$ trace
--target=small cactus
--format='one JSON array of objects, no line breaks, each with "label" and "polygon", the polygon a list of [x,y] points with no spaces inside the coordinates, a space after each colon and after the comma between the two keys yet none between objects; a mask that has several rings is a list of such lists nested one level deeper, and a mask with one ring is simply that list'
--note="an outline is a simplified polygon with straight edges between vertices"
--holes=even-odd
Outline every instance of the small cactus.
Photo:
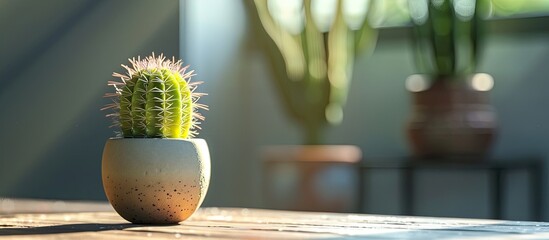
[{"label": "small cactus", "polygon": [[173,57],[170,61],[162,55],[155,57],[154,53],[150,56],[142,59],[138,58],[128,59],[132,66],[120,65],[127,70],[127,74],[113,73],[113,77],[119,78],[121,82],[109,81],[108,85],[115,87],[115,93],[105,93],[105,97],[111,98],[113,102],[105,106],[102,110],[113,109],[113,113],[106,115],[114,120],[113,126],[120,127],[122,137],[153,138],[191,138],[197,135],[197,129],[201,129],[198,124],[205,119],[200,113],[196,112],[197,108],[208,110],[207,106],[196,101],[205,94],[195,92],[196,87],[202,82],[189,82],[194,71],[187,71],[188,66],[182,67],[182,60],[176,61]]}]

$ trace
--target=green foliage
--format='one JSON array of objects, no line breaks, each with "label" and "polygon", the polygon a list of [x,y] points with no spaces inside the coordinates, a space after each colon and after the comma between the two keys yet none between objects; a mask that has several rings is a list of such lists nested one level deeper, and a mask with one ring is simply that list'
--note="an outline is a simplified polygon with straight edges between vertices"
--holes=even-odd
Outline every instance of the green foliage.
[{"label": "green foliage", "polygon": [[456,75],[469,74],[474,72],[479,58],[479,47],[484,31],[484,19],[487,15],[489,0],[464,0],[460,1],[444,0],[438,0],[434,1],[426,0],[419,0],[417,1],[409,1],[410,14],[414,28],[414,39],[416,54],[416,63],[419,70],[435,76],[451,76]]},{"label": "green foliage", "polygon": [[113,99],[113,103],[107,105],[101,110],[112,109],[116,112],[106,115],[113,118],[115,126],[119,126],[123,137],[172,138],[191,138],[197,134],[196,129],[199,129],[199,121],[205,119],[195,110],[208,108],[196,101],[204,94],[194,92],[199,82],[189,82],[193,72],[186,72],[187,67],[182,67],[182,61],[168,60],[162,55],[157,57],[153,55],[145,58],[129,59],[132,66],[121,65],[127,70],[127,74],[114,73],[113,76],[119,78],[121,82],[110,81],[109,85],[115,86],[115,92],[104,95]]},{"label": "green foliage", "polygon": [[[313,0],[304,0],[298,11],[299,16],[292,26],[288,27],[280,21],[281,16],[277,16],[272,10],[269,0],[254,0],[256,11],[252,11],[260,21],[265,32],[270,38],[262,42],[266,44],[266,50],[270,57],[273,76],[286,109],[290,116],[301,125],[305,133],[305,144],[320,144],[321,131],[325,126],[339,124],[343,118],[343,108],[346,102],[351,79],[355,55],[366,49],[374,49],[377,37],[377,31],[370,26],[366,18],[355,28],[351,28],[347,21],[342,0],[338,0],[333,9],[335,13],[333,21],[327,29],[323,29],[314,17]],[[364,6],[364,13],[367,17],[369,12],[373,8],[371,2]],[[317,1],[316,4],[329,4],[329,2]],[[280,15],[289,14],[283,10]]]}]

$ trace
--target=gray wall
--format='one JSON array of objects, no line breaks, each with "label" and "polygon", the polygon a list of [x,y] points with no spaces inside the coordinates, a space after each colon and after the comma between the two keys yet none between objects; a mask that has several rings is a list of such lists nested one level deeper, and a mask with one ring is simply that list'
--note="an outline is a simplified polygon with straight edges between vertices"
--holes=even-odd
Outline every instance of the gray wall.
[{"label": "gray wall", "polygon": [[[185,14],[179,27],[178,0],[153,1],[149,0],[85,1],[54,0],[44,1],[2,0],[0,5],[0,100],[4,107],[0,115],[0,196],[75,199],[104,199],[100,179],[100,159],[104,140],[113,135],[108,121],[98,109],[108,101],[100,98],[109,89],[105,84],[113,71],[120,71],[119,64],[125,62],[127,57],[159,52],[182,57],[198,74],[194,79],[206,81],[199,91],[210,93],[202,101],[211,106],[199,137],[207,139],[211,150],[213,172],[211,187],[205,202],[205,206],[233,206],[262,207],[261,190],[261,147],[276,144],[300,144],[300,130],[284,115],[267,71],[268,61],[261,53],[253,49],[244,8],[240,1],[211,0],[186,1]],[[545,66],[549,60],[549,37],[547,29],[524,30],[526,23],[511,31],[498,30],[487,40],[485,57],[479,69],[493,75],[497,81],[491,97],[500,117],[500,132],[492,155],[499,158],[534,156],[545,158],[549,150],[549,113],[544,107],[549,100],[549,69]],[[371,56],[358,57],[348,104],[342,125],[328,130],[326,139],[328,144],[355,144],[362,148],[366,159],[400,158],[409,154],[403,134],[403,126],[409,112],[409,96],[404,88],[404,79],[410,74],[415,73],[409,43],[405,37],[406,29],[383,29],[377,48]],[[398,193],[378,190],[391,188],[396,181],[391,174],[371,176],[367,211],[381,213],[397,213]],[[454,209],[459,212],[468,211],[473,214],[476,210],[467,207],[474,204],[485,210],[484,184],[480,184],[462,195],[446,191],[454,196],[476,195],[472,200],[452,200],[465,203]],[[440,199],[445,189],[421,190],[427,200]],[[426,173],[441,182],[461,183],[454,175],[442,176],[436,173]],[[454,214],[431,208],[425,214]],[[548,26],[546,17],[533,22]],[[473,174],[467,178],[482,180],[486,177]],[[429,179],[421,177],[420,181],[429,183]]]},{"label": "gray wall", "polygon": [[0,116],[0,196],[75,199],[105,199],[101,185],[100,170],[101,152],[105,140],[113,135],[112,129],[107,128],[110,124],[99,109],[108,102],[102,95],[111,90],[105,85],[113,71],[121,71],[120,64],[126,62],[128,57],[149,54],[153,51],[179,56],[179,2],[175,0],[154,1],[144,0],[82,0],[78,1],[62,0],[35,1],[29,0],[1,0],[0,8],[0,102],[4,103]]}]

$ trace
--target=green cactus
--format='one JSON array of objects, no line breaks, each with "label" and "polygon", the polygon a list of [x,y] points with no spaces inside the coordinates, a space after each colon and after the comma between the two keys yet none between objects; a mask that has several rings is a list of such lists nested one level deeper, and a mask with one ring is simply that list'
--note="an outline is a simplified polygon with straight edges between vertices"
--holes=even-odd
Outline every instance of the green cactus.
[{"label": "green cactus", "polygon": [[206,105],[196,102],[204,94],[195,92],[196,86],[202,82],[189,82],[194,71],[186,72],[187,67],[182,67],[182,61],[168,60],[162,55],[155,57],[154,53],[150,56],[145,58],[129,59],[131,66],[121,65],[127,70],[127,74],[113,73],[113,77],[119,78],[121,82],[110,81],[108,85],[115,86],[115,92],[104,95],[113,99],[113,103],[107,105],[102,110],[111,109],[116,111],[106,116],[114,118],[114,126],[119,126],[123,137],[170,138],[190,138],[196,136],[200,121],[205,119],[196,109],[209,109]]}]

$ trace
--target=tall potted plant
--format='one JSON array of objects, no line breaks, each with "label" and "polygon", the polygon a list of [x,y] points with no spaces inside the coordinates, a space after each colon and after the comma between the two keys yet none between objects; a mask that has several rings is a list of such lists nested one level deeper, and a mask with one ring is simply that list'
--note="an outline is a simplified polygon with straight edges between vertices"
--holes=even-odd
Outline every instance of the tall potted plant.
[{"label": "tall potted plant", "polygon": [[416,57],[416,65],[425,74],[409,76],[406,83],[407,87],[412,93],[412,114],[407,126],[407,133],[411,148],[415,156],[423,159],[427,157],[447,157],[460,156],[479,157],[486,153],[493,141],[496,130],[496,116],[494,108],[490,105],[488,93],[494,84],[491,75],[476,72],[484,29],[484,19],[487,15],[488,1],[483,0],[469,1],[460,1],[442,0],[440,1],[409,1],[410,13],[413,25],[413,41],[415,45]]},{"label": "tall potted plant", "polygon": [[[347,99],[355,55],[366,48],[372,48],[376,41],[377,33],[369,24],[366,17],[372,8],[371,0],[368,4],[355,6],[362,10],[362,16],[349,16],[342,0],[337,1],[332,7],[329,2],[306,0],[292,2],[297,4],[282,5],[281,1],[269,0],[254,0],[256,11],[252,11],[260,21],[265,32],[261,35],[271,37],[265,40],[264,50],[269,56],[272,76],[288,116],[302,128],[304,145],[268,147],[265,152],[266,164],[265,189],[269,207],[299,210],[332,211],[355,211],[358,174],[354,166],[361,158],[361,151],[355,146],[333,145],[322,145],[325,127],[339,124],[343,118],[343,109]],[[329,16],[323,16],[314,10],[322,8],[327,11]]]},{"label": "tall potted plant", "polygon": [[130,59],[131,66],[121,65],[127,70],[126,74],[113,73],[113,76],[121,80],[108,82],[115,88],[114,92],[105,95],[113,101],[102,110],[114,110],[106,116],[113,117],[114,125],[120,128],[120,136],[107,140],[103,153],[102,166],[102,181],[107,198],[116,211],[125,219],[134,223],[161,224],[175,223],[185,220],[201,205],[209,185],[210,173],[210,162],[209,151],[205,140],[195,138],[200,121],[204,119],[196,110],[208,108],[197,102],[201,94],[194,91],[200,82],[191,82],[192,71],[188,72],[186,67],[182,67],[182,60],[166,59],[163,55],[157,56],[153,55],[145,58]]}]

